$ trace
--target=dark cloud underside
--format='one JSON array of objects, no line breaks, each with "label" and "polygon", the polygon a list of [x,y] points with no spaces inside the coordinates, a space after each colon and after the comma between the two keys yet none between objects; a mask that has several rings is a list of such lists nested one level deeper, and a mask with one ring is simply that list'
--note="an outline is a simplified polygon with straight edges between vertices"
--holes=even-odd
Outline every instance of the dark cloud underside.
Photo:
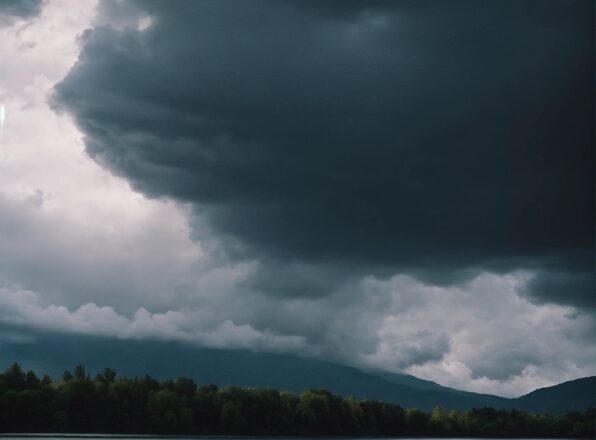
[{"label": "dark cloud underside", "polygon": [[11,22],[13,20],[19,18],[29,18],[37,15],[41,12],[42,0],[0,0],[0,25]]},{"label": "dark cloud underside", "polygon": [[[435,283],[455,282],[481,270],[533,269],[538,275],[526,294],[537,300],[592,306],[594,291],[594,3],[590,1],[514,1],[336,2],[246,1],[133,2],[124,10],[152,17],[148,29],[108,25],[119,9],[117,3],[103,3],[107,24],[86,32],[79,61],[56,90],[54,102],[72,113],[86,138],[86,149],[97,161],[126,178],[142,193],[191,202],[216,237],[241,256],[261,259],[265,268],[299,264],[304,281],[292,295],[323,291],[357,272],[404,271]],[[256,275],[255,282],[272,290],[283,290],[276,270]]]}]

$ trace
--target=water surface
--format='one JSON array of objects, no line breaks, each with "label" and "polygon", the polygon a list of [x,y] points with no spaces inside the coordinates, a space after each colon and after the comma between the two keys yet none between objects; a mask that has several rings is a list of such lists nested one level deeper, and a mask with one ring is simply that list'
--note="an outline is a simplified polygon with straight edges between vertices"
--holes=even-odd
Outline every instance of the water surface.
[{"label": "water surface", "polygon": [[[279,440],[304,440],[342,438],[348,438],[352,440],[378,440],[382,437],[361,437],[357,436],[349,437],[327,436],[323,437],[311,436],[234,436],[226,435],[216,436],[210,435],[206,436],[172,435],[168,436],[152,435],[99,434],[61,434],[57,433],[39,434],[0,434],[1,440],[21,440],[25,438],[50,440],[54,439],[59,440],[69,439],[67,440],[110,439],[151,439],[155,440],[164,439],[190,439],[213,440],[219,440],[228,438],[259,439],[270,437]],[[460,438],[449,438],[445,440],[503,440],[503,438],[489,437],[465,437]],[[386,439],[394,438],[400,440],[435,440],[438,438],[426,437],[383,437]],[[532,437],[532,440],[569,440],[564,438],[536,438]],[[508,438],[505,440],[527,440],[527,438],[517,437],[519,438]]]}]

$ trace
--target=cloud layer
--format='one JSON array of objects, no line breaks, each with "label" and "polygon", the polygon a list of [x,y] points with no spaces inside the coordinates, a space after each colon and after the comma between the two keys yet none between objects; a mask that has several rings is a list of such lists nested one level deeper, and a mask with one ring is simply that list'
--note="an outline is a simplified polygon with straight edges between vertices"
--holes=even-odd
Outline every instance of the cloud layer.
[{"label": "cloud layer", "polygon": [[[33,328],[37,332],[58,332],[115,337],[121,339],[153,339],[165,341],[181,341],[202,346],[222,348],[247,348],[253,350],[295,353],[343,362],[365,368],[405,371],[455,387],[509,395],[518,395],[538,387],[594,373],[593,364],[596,352],[591,342],[595,323],[586,315],[578,315],[568,307],[534,305],[519,297],[516,290],[523,284],[524,274],[504,276],[482,275],[462,288],[441,288],[424,285],[407,276],[396,276],[389,280],[365,279],[349,292],[339,292],[325,297],[289,301],[285,299],[275,302],[265,297],[251,296],[243,301],[240,295],[216,299],[199,307],[153,313],[142,307],[129,314],[118,313],[113,307],[87,303],[77,308],[52,305],[44,306],[40,295],[34,291],[0,288],[0,322],[16,329],[9,343],[17,343],[18,328]],[[224,307],[232,301],[241,302],[242,308]]]},{"label": "cloud layer", "polygon": [[3,0],[0,4],[0,26],[10,24],[16,20],[30,18],[40,14],[42,6],[42,0]]},{"label": "cloud layer", "polygon": [[[593,45],[588,2],[494,2],[479,8],[475,2],[328,2],[197,2],[119,1],[81,2],[50,0],[33,21],[17,20],[0,29],[0,50],[11,62],[2,65],[0,99],[7,110],[5,133],[0,143],[0,322],[12,330],[0,334],[0,343],[19,344],[48,331],[124,339],[179,340],[199,345],[295,353],[370,368],[404,371],[468,390],[516,396],[533,388],[595,373],[593,295],[593,104],[588,98],[593,89]],[[46,100],[53,93],[52,104],[66,112],[54,114]]]},{"label": "cloud layer", "polygon": [[[348,274],[406,272],[439,284],[454,283],[484,270],[503,272],[520,268],[536,270],[538,280],[527,287],[534,300],[593,306],[594,176],[594,84],[593,5],[588,2],[495,2],[485,6],[474,2],[404,2],[337,5],[293,2],[131,2],[104,3],[102,24],[85,33],[79,61],[56,88],[55,105],[71,112],[85,137],[86,150],[99,163],[129,180],[135,189],[155,198],[163,196],[190,203],[230,255],[263,260],[264,273],[254,279],[273,294],[311,295],[329,291]],[[267,268],[287,263],[332,265],[337,275],[309,273],[278,283]],[[114,27],[109,24],[129,13],[129,25]],[[138,26],[141,16],[149,17],[148,26]]]}]

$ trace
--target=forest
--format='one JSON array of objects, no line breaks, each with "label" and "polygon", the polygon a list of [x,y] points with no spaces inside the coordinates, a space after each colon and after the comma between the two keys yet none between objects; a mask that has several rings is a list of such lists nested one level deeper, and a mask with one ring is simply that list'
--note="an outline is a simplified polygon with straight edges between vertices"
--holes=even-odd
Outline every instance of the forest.
[{"label": "forest", "polygon": [[534,414],[515,410],[500,410],[486,407],[463,411],[447,411],[439,406],[429,413],[414,409],[403,409],[398,405],[375,401],[344,398],[324,390],[310,390],[297,395],[291,392],[266,389],[230,387],[220,388],[214,385],[199,385],[189,378],[159,381],[149,376],[130,378],[119,378],[115,370],[107,368],[92,378],[81,364],[64,373],[60,380],[52,380],[47,374],[40,378],[32,371],[24,372],[16,362],[0,375],[0,433],[38,432],[152,434],[343,435],[455,437],[562,437],[595,438],[595,408],[563,415]]}]

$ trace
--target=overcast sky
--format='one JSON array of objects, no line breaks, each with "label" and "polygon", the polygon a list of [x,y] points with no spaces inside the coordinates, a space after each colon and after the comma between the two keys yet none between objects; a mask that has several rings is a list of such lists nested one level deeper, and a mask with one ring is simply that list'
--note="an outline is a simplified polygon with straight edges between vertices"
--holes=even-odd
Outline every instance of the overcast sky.
[{"label": "overcast sky", "polygon": [[460,389],[516,396],[538,387],[596,373],[594,294],[594,2],[589,0],[531,1],[259,1],[9,0],[0,2],[0,102],[6,115],[0,138],[0,322],[12,330],[0,332],[0,343],[28,343],[18,332],[53,331],[134,339],[180,340],[203,346],[295,353],[362,367],[409,373]]}]

